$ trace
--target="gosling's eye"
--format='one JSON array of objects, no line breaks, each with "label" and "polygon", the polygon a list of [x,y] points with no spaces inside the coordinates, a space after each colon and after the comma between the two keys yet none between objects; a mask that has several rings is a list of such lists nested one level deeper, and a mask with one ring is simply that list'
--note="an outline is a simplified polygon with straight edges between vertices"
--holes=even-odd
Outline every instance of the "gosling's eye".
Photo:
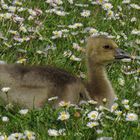
[{"label": "gosling's eye", "polygon": [[112,48],[108,45],[103,46],[104,49],[110,49]]}]

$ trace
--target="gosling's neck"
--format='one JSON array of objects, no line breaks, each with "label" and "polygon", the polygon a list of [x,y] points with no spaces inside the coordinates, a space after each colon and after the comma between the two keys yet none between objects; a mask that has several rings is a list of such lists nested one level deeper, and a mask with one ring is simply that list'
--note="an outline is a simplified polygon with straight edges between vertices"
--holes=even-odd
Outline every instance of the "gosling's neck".
[{"label": "gosling's neck", "polygon": [[115,97],[115,94],[111,84],[109,80],[108,79],[105,66],[100,64],[98,64],[91,62],[93,63],[88,62],[88,77],[87,90],[89,91],[90,97],[98,101],[99,104],[102,104],[102,100],[105,98],[106,98],[108,102],[107,105],[109,107],[111,106]]}]

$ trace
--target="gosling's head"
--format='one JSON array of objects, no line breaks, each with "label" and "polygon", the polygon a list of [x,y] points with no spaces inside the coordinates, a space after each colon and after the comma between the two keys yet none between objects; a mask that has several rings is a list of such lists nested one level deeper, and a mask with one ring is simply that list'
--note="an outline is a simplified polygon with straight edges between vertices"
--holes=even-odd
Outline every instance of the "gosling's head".
[{"label": "gosling's head", "polygon": [[90,37],[87,42],[87,47],[86,51],[88,60],[92,63],[103,65],[107,63],[116,59],[131,58],[130,55],[129,55],[121,49],[119,48],[118,48],[117,44],[111,39],[104,36],[98,36],[96,37]]}]

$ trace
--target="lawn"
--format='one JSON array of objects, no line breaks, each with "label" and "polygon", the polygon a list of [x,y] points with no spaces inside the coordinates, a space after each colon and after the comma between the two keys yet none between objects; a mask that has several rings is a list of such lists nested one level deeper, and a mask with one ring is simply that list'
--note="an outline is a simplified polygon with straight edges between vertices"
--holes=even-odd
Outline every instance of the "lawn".
[{"label": "lawn", "polygon": [[138,60],[131,61],[126,60],[109,64],[107,67],[108,76],[112,83],[118,97],[110,111],[102,106],[96,107],[95,101],[83,102],[79,107],[70,105],[69,103],[62,103],[58,109],[52,109],[47,103],[43,109],[39,110],[30,110],[9,104],[5,106],[1,105],[0,108],[0,140],[47,140],[51,139],[66,140],[139,140],[140,138],[140,76],[140,47],[139,49],[140,43],[140,6],[139,0],[59,0],[1,0],[0,5],[0,57],[1,63],[4,61],[8,63],[20,63],[24,65],[50,65],[62,68],[86,80],[86,64],[84,50],[86,46],[86,38],[93,35],[102,34],[114,38],[119,47],[123,49],[132,55],[137,56]]}]

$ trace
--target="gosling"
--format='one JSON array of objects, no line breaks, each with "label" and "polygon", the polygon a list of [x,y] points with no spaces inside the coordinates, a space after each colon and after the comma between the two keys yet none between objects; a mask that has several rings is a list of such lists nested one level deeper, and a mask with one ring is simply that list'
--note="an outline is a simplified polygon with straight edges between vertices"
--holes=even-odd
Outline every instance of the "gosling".
[{"label": "gosling", "polygon": [[108,102],[107,107],[111,106],[116,95],[115,94],[110,82],[107,77],[105,70],[105,65],[109,62],[115,59],[120,59],[130,57],[125,52],[118,48],[115,42],[108,38],[103,36],[99,36],[97,37],[91,37],[88,39],[86,52],[87,56],[88,81],[84,84],[79,78],[61,69],[48,66],[27,66],[12,64],[0,64],[0,88],[6,87],[10,87],[10,90],[6,93],[0,93],[0,98],[7,102],[17,103],[32,109],[33,108],[40,108],[44,106],[48,99],[52,97],[57,96],[58,98],[53,104],[54,107],[57,107],[60,101],[64,101],[69,102],[73,104],[78,104],[82,100],[90,100],[91,98],[95,100],[101,105],[103,98],[106,98]]}]

